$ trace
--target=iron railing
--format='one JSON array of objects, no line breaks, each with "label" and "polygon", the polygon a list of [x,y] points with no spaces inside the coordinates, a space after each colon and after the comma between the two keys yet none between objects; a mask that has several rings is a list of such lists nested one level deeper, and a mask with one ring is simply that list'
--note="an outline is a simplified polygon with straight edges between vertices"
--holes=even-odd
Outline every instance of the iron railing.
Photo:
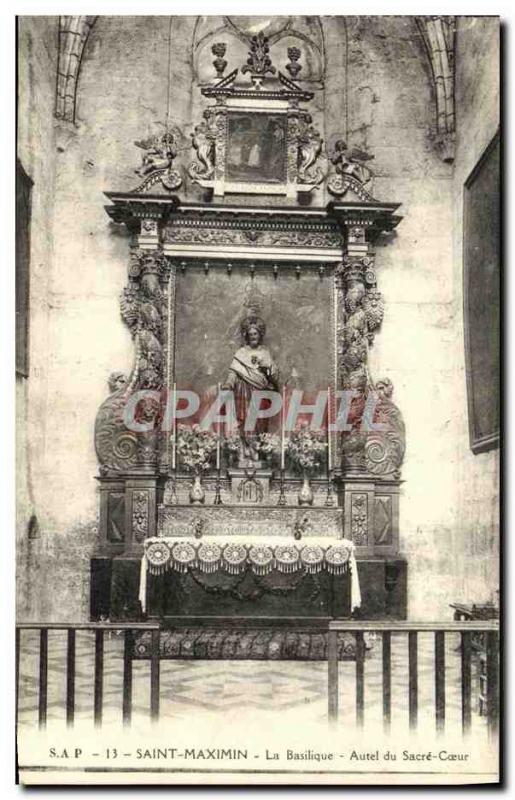
[{"label": "iron railing", "polygon": [[364,636],[366,632],[380,634],[382,638],[382,678],[383,720],[385,731],[390,730],[391,718],[391,633],[407,633],[408,667],[408,703],[410,728],[416,728],[418,723],[418,633],[434,633],[435,725],[437,733],[441,733],[445,726],[446,669],[445,664],[445,633],[461,633],[461,720],[463,733],[468,735],[471,725],[472,665],[472,636],[479,633],[484,635],[487,667],[487,700],[486,707],[489,734],[495,735],[498,729],[499,711],[499,621],[450,622],[446,623],[426,622],[360,621],[334,620],[329,622],[328,645],[328,713],[330,721],[336,721],[339,713],[338,662],[338,633],[350,633],[356,637],[356,665],[355,702],[356,724],[361,727],[364,723],[365,697],[365,647]]},{"label": "iron railing", "polygon": [[40,728],[46,727],[47,717],[48,661],[48,631],[53,630],[67,631],[66,670],[66,720],[68,726],[73,726],[75,715],[76,640],[76,631],[95,631],[94,677],[94,721],[96,726],[102,725],[104,674],[104,637],[107,632],[124,632],[122,715],[124,725],[130,725],[132,714],[132,673],[134,633],[151,631],[150,676],[150,716],[153,721],[159,718],[160,684],[160,669],[159,646],[160,627],[158,623],[92,623],[19,623],[16,628],[16,716],[18,712],[21,638],[22,630],[39,630],[39,682],[38,719]]},{"label": "iron railing", "polygon": [[[383,721],[386,732],[390,729],[392,710],[392,683],[391,650],[392,634],[406,634],[408,659],[407,698],[410,728],[417,728],[419,707],[418,668],[418,633],[432,633],[434,637],[435,728],[439,734],[444,730],[446,713],[446,685],[445,634],[458,632],[461,636],[461,721],[464,734],[469,733],[471,722],[473,636],[483,636],[486,661],[486,710],[489,734],[494,736],[498,731],[499,711],[499,621],[439,622],[356,621],[310,618],[320,631],[328,631],[328,713],[330,721],[336,721],[339,713],[338,633],[347,633],[355,636],[355,714],[357,726],[363,726],[365,719],[365,633],[380,634],[382,642],[382,683]],[[24,630],[39,630],[39,675],[38,718],[40,727],[45,727],[47,719],[48,663],[48,631],[55,630],[67,631],[66,666],[66,720],[69,727],[75,723],[76,631],[95,631],[93,714],[95,725],[101,726],[103,711],[104,663],[104,636],[110,632],[124,632],[123,663],[122,716],[124,725],[130,725],[132,716],[132,670],[134,655],[134,635],[139,632],[150,632],[150,718],[155,721],[159,718],[160,700],[160,624],[156,621],[144,623],[19,623],[16,629],[16,710],[18,714],[21,635]],[[176,617],[166,622],[179,627],[195,624],[218,627],[261,627],[272,624],[288,629],[305,627],[308,621],[304,618],[253,618],[213,617]]]}]

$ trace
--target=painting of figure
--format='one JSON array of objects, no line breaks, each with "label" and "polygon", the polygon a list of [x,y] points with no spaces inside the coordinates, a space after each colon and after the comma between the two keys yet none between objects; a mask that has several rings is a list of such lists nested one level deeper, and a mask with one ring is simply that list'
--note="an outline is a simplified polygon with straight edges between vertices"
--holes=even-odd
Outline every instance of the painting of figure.
[{"label": "painting of figure", "polygon": [[228,181],[241,182],[272,182],[281,183],[286,181],[286,120],[284,116],[254,113],[247,114],[235,113],[229,116],[226,164],[226,177]]}]

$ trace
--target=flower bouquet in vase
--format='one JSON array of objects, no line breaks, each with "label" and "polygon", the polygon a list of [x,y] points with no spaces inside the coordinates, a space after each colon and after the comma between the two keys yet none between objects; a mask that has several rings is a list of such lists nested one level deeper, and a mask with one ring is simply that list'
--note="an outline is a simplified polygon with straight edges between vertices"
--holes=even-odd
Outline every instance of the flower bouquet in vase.
[{"label": "flower bouquet in vase", "polygon": [[198,424],[191,427],[179,425],[177,441],[177,451],[178,457],[183,465],[194,474],[194,481],[190,490],[190,502],[202,504],[205,500],[205,493],[201,481],[201,474],[210,467],[212,456],[216,449],[218,439],[217,435],[207,430],[203,430]]},{"label": "flower bouquet in vase", "polygon": [[258,452],[269,465],[271,465],[274,457],[280,454],[280,437],[272,433],[264,432],[257,435],[255,443],[255,447]]},{"label": "flower bouquet in vase", "polygon": [[232,430],[228,435],[227,433],[223,441],[223,445],[226,451],[228,458],[228,462],[233,466],[237,465],[242,446],[241,437],[237,430]]},{"label": "flower bouquet in vase", "polygon": [[326,437],[323,431],[310,428],[307,423],[302,423],[298,429],[292,432],[287,443],[286,452],[288,459],[297,471],[302,473],[303,483],[298,494],[299,505],[313,505],[313,494],[308,477],[320,467],[327,445]]},{"label": "flower bouquet in vase", "polygon": [[[269,464],[271,464],[274,456],[280,454],[280,438],[275,434],[264,432],[248,438],[247,441],[251,441],[253,452]],[[241,434],[237,431],[233,431],[230,435],[225,437],[224,442],[224,446],[229,456],[229,460],[233,465],[237,464],[242,455],[243,446]]]}]

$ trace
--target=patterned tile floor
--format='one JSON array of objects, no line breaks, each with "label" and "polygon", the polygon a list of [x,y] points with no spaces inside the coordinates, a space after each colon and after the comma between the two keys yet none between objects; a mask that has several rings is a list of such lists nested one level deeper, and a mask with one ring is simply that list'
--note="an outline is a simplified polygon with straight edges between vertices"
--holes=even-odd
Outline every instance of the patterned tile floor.
[{"label": "patterned tile floor", "polygon": [[[302,719],[316,723],[325,722],[327,713],[327,665],[323,662],[247,661],[204,661],[162,660],[161,665],[161,717],[187,724],[203,715],[211,717],[229,714],[232,720],[244,715],[252,708],[253,718],[280,711],[282,721],[302,715]],[[19,725],[37,725],[38,693],[39,638],[37,632],[23,631],[22,635],[19,702]],[[114,724],[121,720],[122,694],[123,640],[121,635],[107,634],[105,640],[104,671],[104,722]],[[57,631],[49,633],[48,684],[48,722],[65,721],[66,663],[66,633]],[[78,631],[76,661],[76,720],[93,720],[94,634]],[[407,681],[407,636],[393,634],[392,639],[392,729],[404,730],[408,728]],[[365,719],[367,726],[382,724],[382,679],[381,646],[379,637],[367,655],[365,667]],[[432,634],[419,634],[419,717],[432,725],[434,718],[434,651]],[[460,724],[460,658],[458,636],[451,634],[446,636],[446,725],[457,730]],[[150,693],[150,665],[148,661],[133,662],[133,718],[148,719]],[[341,719],[348,725],[354,723],[355,662],[341,662],[339,666]],[[477,671],[473,662],[473,731],[480,732],[486,727],[485,719],[477,715]]]}]

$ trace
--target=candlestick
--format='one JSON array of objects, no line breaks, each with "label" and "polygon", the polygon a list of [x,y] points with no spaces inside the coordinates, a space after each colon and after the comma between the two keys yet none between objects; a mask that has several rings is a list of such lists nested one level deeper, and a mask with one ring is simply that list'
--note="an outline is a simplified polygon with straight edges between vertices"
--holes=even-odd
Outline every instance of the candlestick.
[{"label": "candlestick", "polygon": [[173,384],[172,403],[172,422],[173,426],[172,445],[172,470],[176,471],[176,454],[177,442],[176,419],[176,383]]},{"label": "candlestick", "polygon": [[285,466],[285,387],[283,384],[282,394],[281,417],[281,471],[284,472]]},{"label": "candlestick", "polygon": [[332,468],[331,443],[331,433],[330,429],[331,419],[331,400],[330,387],[328,387],[327,392],[327,466],[328,476],[329,476]]},{"label": "candlestick", "polygon": [[331,474],[332,473],[328,472],[327,479],[327,489],[325,503],[325,507],[330,507],[334,505],[334,500],[332,488],[332,483]]},{"label": "candlestick", "polygon": [[277,505],[282,506],[286,505],[286,498],[284,484],[284,469],[281,469],[280,482],[280,491],[278,500]]},{"label": "candlestick", "polygon": [[[221,424],[219,421],[218,426],[217,448],[216,451],[216,468],[219,472],[220,468],[221,454]],[[217,387],[218,395],[217,399],[219,403],[221,385],[219,382]]]},{"label": "candlestick", "polygon": [[221,472],[219,468],[217,472],[217,477],[215,485],[215,494],[213,502],[214,505],[222,505],[221,492]]}]

